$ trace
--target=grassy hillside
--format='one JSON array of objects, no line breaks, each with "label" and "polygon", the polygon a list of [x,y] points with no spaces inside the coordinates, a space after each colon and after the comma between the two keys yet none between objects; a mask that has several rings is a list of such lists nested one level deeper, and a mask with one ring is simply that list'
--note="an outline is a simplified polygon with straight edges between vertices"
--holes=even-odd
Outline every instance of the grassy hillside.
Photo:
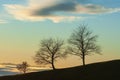
[{"label": "grassy hillside", "polygon": [[0,77],[0,80],[120,80],[120,60],[112,60],[114,61],[101,62],[99,63],[89,64],[84,67],[80,66],[69,68],[63,69],[59,69],[55,71],[50,70],[50,71],[37,72],[31,73],[20,75],[8,76]]}]

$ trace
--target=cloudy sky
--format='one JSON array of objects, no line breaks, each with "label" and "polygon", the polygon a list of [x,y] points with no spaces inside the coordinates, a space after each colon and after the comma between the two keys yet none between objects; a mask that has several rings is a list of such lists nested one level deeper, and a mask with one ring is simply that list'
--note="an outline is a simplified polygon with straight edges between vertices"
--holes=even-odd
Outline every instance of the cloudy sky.
[{"label": "cloudy sky", "polygon": [[[10,75],[21,74],[23,72],[21,72],[15,67],[19,64],[7,63],[0,63],[0,76]],[[31,66],[29,65],[27,73],[28,72],[33,72],[46,70],[46,68],[43,68],[39,66]]]},{"label": "cloudy sky", "polygon": [[[34,63],[33,59],[32,59],[39,47],[39,43],[41,39],[51,37],[59,37],[66,40],[70,36],[71,32],[75,29],[81,24],[88,24],[88,26],[95,34],[99,35],[99,39],[98,43],[101,45],[102,49],[102,54],[104,55],[96,55],[88,57],[87,58],[87,63],[115,59],[119,59],[120,57],[120,35],[119,37],[120,31],[120,1],[118,0],[0,0],[0,53],[1,59],[0,57],[0,62],[6,62],[19,63],[23,61],[27,61],[31,64],[35,64]],[[59,60],[59,63],[55,63],[60,67],[64,67],[78,65],[81,63],[80,59],[73,56],[68,59],[64,60]],[[74,60],[73,64],[71,61],[69,60],[72,60],[73,62],[73,58]]]}]

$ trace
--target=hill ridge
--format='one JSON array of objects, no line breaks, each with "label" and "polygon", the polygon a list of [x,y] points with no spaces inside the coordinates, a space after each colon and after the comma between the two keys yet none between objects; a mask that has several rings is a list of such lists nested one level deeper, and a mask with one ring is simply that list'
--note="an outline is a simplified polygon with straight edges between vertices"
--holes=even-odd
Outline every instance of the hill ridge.
[{"label": "hill ridge", "polygon": [[39,72],[35,72],[24,74],[19,75],[7,76],[0,77],[0,80],[120,80],[120,60],[111,60],[113,61],[108,61],[96,63],[89,64],[84,67],[83,66],[69,67],[71,68],[58,69],[54,71],[52,70],[45,71]]}]

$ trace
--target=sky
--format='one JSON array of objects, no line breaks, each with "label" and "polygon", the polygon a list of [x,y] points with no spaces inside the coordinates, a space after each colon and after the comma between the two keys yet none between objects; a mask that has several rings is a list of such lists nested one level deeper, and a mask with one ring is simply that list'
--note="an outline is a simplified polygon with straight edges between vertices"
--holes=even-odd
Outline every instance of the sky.
[{"label": "sky", "polygon": [[[120,59],[120,35],[119,37],[120,31],[120,0],[0,0],[0,58],[0,63],[20,63],[23,61],[27,61],[30,65],[35,65],[34,62],[33,58],[39,48],[40,40],[47,38],[53,37],[54,38],[58,37],[65,40],[67,44],[67,39],[69,38],[74,29],[75,29],[81,24],[88,24],[88,26],[93,32],[93,33],[98,35],[99,36],[98,41],[98,43],[101,47],[102,51],[102,55],[98,55],[98,54],[86,57],[86,63],[90,63],[103,61],[116,59]],[[72,66],[81,65],[82,63],[80,62],[82,62],[80,58],[75,56],[69,56],[69,58],[65,59],[61,59],[56,62],[56,66],[59,67],[68,67]]]}]

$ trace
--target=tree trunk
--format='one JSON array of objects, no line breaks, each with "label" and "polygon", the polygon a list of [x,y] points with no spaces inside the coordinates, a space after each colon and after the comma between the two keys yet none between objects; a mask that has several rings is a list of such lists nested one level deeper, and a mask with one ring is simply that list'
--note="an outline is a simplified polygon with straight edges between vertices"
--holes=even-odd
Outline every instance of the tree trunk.
[{"label": "tree trunk", "polygon": [[85,66],[85,54],[83,52],[82,62],[83,60],[83,66]]},{"label": "tree trunk", "polygon": [[26,72],[26,68],[24,68],[23,71],[24,75]]},{"label": "tree trunk", "polygon": [[52,63],[51,64],[54,71],[56,69],[54,65],[54,58],[52,56]]},{"label": "tree trunk", "polygon": [[23,71],[24,75],[26,72],[27,71]]}]

